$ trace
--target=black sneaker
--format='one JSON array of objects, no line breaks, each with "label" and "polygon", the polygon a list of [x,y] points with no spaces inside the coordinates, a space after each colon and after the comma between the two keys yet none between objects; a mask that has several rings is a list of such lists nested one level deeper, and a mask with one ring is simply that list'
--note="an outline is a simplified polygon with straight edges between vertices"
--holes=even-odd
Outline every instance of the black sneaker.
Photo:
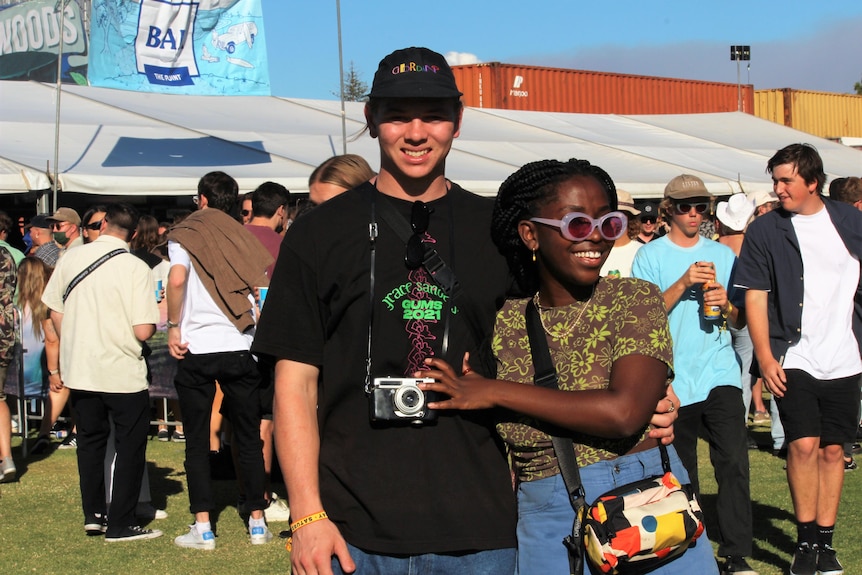
[{"label": "black sneaker", "polygon": [[69,434],[57,448],[63,450],[73,449],[77,448],[77,433],[69,433]]},{"label": "black sneaker", "polygon": [[107,518],[105,514],[94,514],[86,516],[85,520],[84,528],[87,536],[99,536],[104,534],[107,529]]},{"label": "black sneaker", "polygon": [[801,543],[796,547],[790,569],[790,575],[815,575],[817,570],[817,551],[806,543]]},{"label": "black sneaker", "polygon": [[847,472],[855,471],[858,467],[857,463],[853,457],[850,457],[849,460],[845,458],[844,461],[844,471]]},{"label": "black sneaker", "polygon": [[163,532],[159,530],[147,529],[136,525],[125,527],[119,534],[106,536],[106,542],[131,541],[157,538],[163,535]]},{"label": "black sneaker", "polygon": [[736,575],[759,575],[757,571],[756,571],[749,566],[744,557],[740,556],[727,556],[724,564],[721,570],[721,575],[729,574]]},{"label": "black sneaker", "polygon": [[817,554],[816,567],[819,575],[844,575],[844,570],[836,556],[836,551],[829,545],[817,546]]},{"label": "black sneaker", "polygon": [[46,435],[40,435],[35,442],[30,450],[30,454],[37,455],[43,454],[48,452],[51,448],[51,443],[50,436]]}]

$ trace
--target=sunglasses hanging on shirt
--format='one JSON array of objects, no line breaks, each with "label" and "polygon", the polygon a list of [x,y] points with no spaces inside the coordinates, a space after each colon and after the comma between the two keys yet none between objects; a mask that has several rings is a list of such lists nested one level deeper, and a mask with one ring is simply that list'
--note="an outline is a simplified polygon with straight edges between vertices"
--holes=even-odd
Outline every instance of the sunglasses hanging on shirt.
[{"label": "sunglasses hanging on shirt", "polygon": [[428,228],[430,216],[430,210],[424,202],[420,201],[415,201],[412,207],[410,224],[413,232],[406,244],[405,263],[409,269],[414,270],[422,266],[425,255],[425,251],[422,240]]}]

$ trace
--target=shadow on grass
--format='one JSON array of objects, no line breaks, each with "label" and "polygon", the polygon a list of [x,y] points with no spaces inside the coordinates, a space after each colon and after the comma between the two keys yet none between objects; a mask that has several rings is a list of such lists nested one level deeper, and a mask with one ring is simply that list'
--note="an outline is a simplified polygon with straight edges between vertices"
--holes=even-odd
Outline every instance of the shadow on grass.
[{"label": "shadow on grass", "polygon": [[[752,559],[777,567],[784,571],[788,569],[795,545],[795,539],[789,536],[781,525],[785,521],[795,525],[794,515],[786,510],[774,506],[762,504],[752,500],[753,531],[754,537]],[[707,530],[711,540],[715,541],[719,532],[717,521],[717,494],[701,494],[701,501],[704,511]],[[759,543],[766,543],[779,550],[779,554]]]},{"label": "shadow on grass", "polygon": [[152,496],[152,504],[158,509],[166,509],[168,496],[181,494],[185,489],[183,481],[176,479],[177,475],[184,475],[184,471],[180,471],[170,467],[162,467],[151,461],[147,461],[147,469],[149,474],[150,488],[150,492]]}]

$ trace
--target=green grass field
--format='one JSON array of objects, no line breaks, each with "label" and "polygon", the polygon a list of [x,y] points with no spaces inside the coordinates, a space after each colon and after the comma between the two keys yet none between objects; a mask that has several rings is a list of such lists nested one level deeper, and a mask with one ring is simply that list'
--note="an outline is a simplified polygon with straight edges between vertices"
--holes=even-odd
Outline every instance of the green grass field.
[{"label": "green grass field", "polygon": [[[288,555],[280,538],[265,546],[250,546],[244,525],[235,510],[235,485],[233,481],[215,481],[218,502],[217,549],[211,552],[177,548],[172,541],[174,537],[185,532],[192,518],[188,511],[183,464],[183,445],[149,441],[148,458],[154,503],[168,511],[169,518],[150,524],[166,533],[156,540],[109,544],[99,537],[87,537],[83,534],[75,450],[56,451],[49,455],[21,459],[18,438],[13,443],[19,474],[17,483],[0,484],[0,573],[19,574],[28,573],[70,575],[124,574],[128,575],[190,573],[285,574],[289,572]],[[791,504],[781,460],[764,451],[751,452],[751,485],[755,541],[751,565],[763,575],[787,574],[795,539]],[[862,573],[862,548],[857,537],[862,524],[862,471],[847,473],[835,539],[835,545],[848,575]],[[711,468],[705,463],[700,470],[704,506],[709,516],[714,513],[716,489]],[[762,445],[768,444],[768,431],[758,429],[756,436]],[[285,522],[270,525],[274,533],[286,528]],[[708,462],[706,450],[702,443],[701,461]]]}]

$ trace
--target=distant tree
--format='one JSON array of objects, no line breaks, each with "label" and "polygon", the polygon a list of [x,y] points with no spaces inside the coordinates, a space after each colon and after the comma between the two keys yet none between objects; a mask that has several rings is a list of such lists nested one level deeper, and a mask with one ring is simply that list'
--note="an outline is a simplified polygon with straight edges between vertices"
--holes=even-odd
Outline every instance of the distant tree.
[{"label": "distant tree", "polygon": [[[344,97],[345,101],[351,101],[358,102],[365,101],[369,90],[368,85],[361,77],[360,72],[357,70],[353,61],[351,61],[344,77]],[[340,92],[331,92],[337,97],[341,97]]]},{"label": "distant tree", "polygon": [[862,81],[854,83],[854,89],[857,95],[862,95]]}]

